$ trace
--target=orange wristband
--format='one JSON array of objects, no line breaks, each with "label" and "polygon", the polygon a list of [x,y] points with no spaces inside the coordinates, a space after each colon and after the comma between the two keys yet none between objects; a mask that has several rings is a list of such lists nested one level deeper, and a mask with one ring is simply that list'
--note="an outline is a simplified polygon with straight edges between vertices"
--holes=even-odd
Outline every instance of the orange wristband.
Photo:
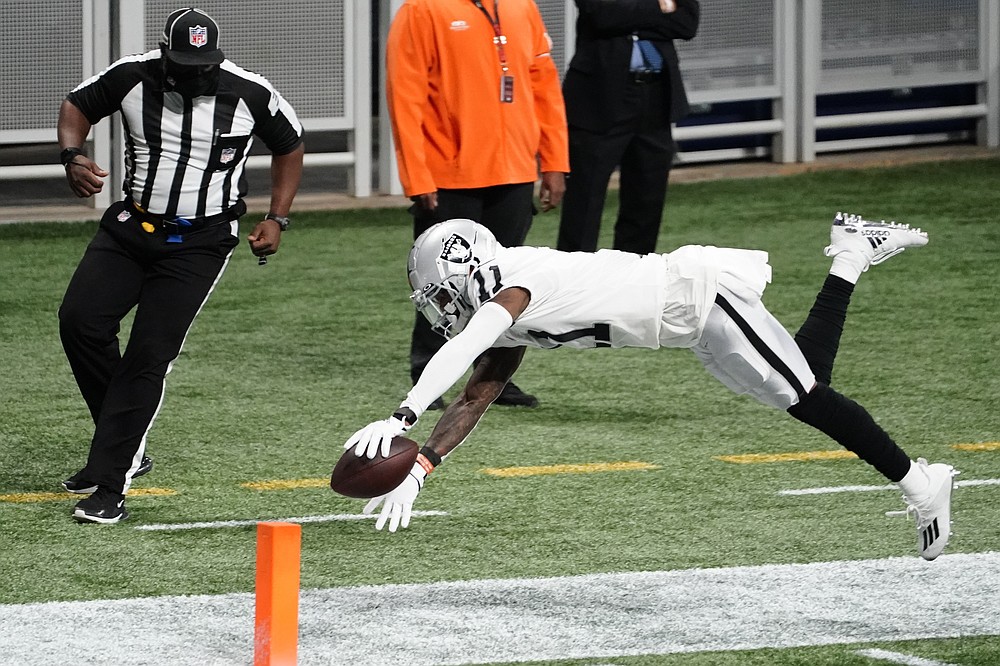
[{"label": "orange wristband", "polygon": [[435,467],[426,456],[422,453],[418,453],[416,460],[417,463],[424,469],[425,473],[429,475],[433,471]]}]

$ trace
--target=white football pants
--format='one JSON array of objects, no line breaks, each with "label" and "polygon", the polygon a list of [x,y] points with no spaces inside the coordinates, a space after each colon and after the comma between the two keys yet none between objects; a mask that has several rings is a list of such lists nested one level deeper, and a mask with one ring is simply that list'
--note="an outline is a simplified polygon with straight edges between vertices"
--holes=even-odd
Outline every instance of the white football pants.
[{"label": "white football pants", "polygon": [[792,337],[777,319],[766,309],[760,299],[748,303],[720,284],[717,298],[710,311],[702,337],[692,349],[710,373],[737,394],[747,394],[768,405],[784,410],[796,404],[801,396],[812,389],[816,380],[805,358]]}]

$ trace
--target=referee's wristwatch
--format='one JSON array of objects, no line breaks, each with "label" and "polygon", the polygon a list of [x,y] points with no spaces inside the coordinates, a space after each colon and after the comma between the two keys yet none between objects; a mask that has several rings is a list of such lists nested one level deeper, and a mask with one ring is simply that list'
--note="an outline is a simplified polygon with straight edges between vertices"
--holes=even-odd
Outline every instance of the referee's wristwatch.
[{"label": "referee's wristwatch", "polygon": [[280,216],[272,213],[268,213],[264,218],[277,222],[279,226],[281,231],[286,231],[288,228],[291,220],[287,217]]},{"label": "referee's wristwatch", "polygon": [[67,167],[71,164],[75,164],[78,166],[83,166],[78,163],[74,162],[76,156],[86,156],[85,152],[80,147],[69,147],[61,151],[60,156],[60,160],[64,167]]}]

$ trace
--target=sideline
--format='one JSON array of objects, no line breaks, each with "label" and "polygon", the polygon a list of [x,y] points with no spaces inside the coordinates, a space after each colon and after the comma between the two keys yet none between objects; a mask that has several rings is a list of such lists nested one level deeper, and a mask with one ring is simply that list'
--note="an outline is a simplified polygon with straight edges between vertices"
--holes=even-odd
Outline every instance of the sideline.
[{"label": "sideline", "polygon": [[[777,491],[776,495],[794,496],[856,492],[886,491],[888,490],[899,491],[898,484],[886,484],[884,485],[855,485],[832,487],[820,487],[797,489],[789,489]],[[967,479],[969,480],[953,481],[953,488],[1000,485],[1000,479]]]},{"label": "sideline", "polygon": [[[300,599],[299,666],[461,665],[563,659],[606,659],[625,656],[813,646],[862,643],[1000,635],[1000,552],[945,555],[930,563],[915,557],[803,564],[605,574],[533,579],[476,580],[430,584],[385,585],[303,590]],[[214,666],[245,665],[252,661],[254,602],[251,593],[95,601],[0,605],[0,652],[9,663],[43,666],[78,663],[82,655],[90,663]]]},{"label": "sideline", "polygon": [[[920,163],[999,158],[1000,150],[968,144],[938,145],[819,154],[814,162],[777,163],[763,160],[739,160],[730,162],[675,164],[671,171],[670,184],[785,176],[824,171],[893,167]],[[62,178],[38,182],[16,181],[29,189],[41,187],[60,187],[51,205],[20,202],[13,194],[0,198],[0,224],[39,221],[86,221],[99,219],[102,210],[91,208],[86,201],[77,202],[69,193]],[[406,208],[411,203],[406,197],[374,194],[370,197],[362,198],[309,186],[307,174],[293,205],[293,212],[374,208]],[[246,201],[250,211],[265,211],[269,204],[268,196],[247,196]],[[613,176],[609,187],[617,190],[617,171]]]},{"label": "sideline", "polygon": [[[134,526],[133,529],[141,531],[169,531],[199,529],[210,529],[253,526],[265,521],[256,520],[232,520],[205,522],[177,523],[143,524]],[[327,522],[365,520],[378,518],[378,514],[338,514],[310,516],[270,519],[275,521],[301,524]],[[438,511],[419,511],[412,511],[411,515],[415,517],[428,516],[448,516],[448,512]]]}]

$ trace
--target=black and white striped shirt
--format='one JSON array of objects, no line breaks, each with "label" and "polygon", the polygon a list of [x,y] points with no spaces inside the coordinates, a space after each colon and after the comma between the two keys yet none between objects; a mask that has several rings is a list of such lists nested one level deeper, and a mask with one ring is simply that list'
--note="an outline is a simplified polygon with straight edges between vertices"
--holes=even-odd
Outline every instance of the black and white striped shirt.
[{"label": "black and white striped shirt", "polygon": [[228,60],[222,62],[217,94],[188,100],[178,93],[163,91],[159,49],[123,58],[71,91],[67,98],[93,123],[120,110],[126,133],[126,176],[122,191],[145,211],[169,217],[200,218],[227,211],[246,195],[245,165],[255,134],[275,154],[288,154],[301,143],[302,127],[293,109],[265,78],[241,68]]}]

